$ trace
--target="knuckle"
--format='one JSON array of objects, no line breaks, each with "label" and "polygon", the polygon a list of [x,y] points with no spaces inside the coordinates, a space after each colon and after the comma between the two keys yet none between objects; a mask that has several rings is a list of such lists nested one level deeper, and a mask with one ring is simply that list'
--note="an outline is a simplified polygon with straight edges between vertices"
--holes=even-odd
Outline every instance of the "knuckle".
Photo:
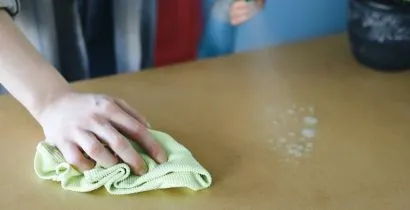
[{"label": "knuckle", "polygon": [[101,118],[98,114],[93,112],[94,113],[90,113],[88,117],[88,118],[92,123],[101,124],[102,122]]},{"label": "knuckle", "polygon": [[73,165],[77,166],[81,166],[82,164],[82,159],[80,155],[71,155],[67,157],[67,162],[68,162]]},{"label": "knuckle", "polygon": [[102,154],[104,150],[105,149],[103,145],[97,142],[93,142],[87,149],[87,153],[91,156],[93,157],[98,156]]},{"label": "knuckle", "polygon": [[136,123],[136,124],[132,126],[132,131],[136,133],[143,133],[144,131],[145,130],[141,128],[143,127],[139,124],[141,123]]},{"label": "knuckle", "polygon": [[129,146],[128,142],[123,138],[119,136],[115,137],[115,139],[113,139],[111,147],[115,150],[119,151],[127,149]]},{"label": "knuckle", "polygon": [[92,129],[101,128],[99,129],[104,128],[107,126],[107,122],[102,116],[97,113],[92,113],[88,116],[88,120],[87,118],[84,123],[86,123],[85,127],[88,128],[94,128]]},{"label": "knuckle", "polygon": [[113,112],[117,110],[117,106],[114,100],[114,99],[107,97],[102,97],[98,99],[96,104],[103,112],[107,112],[109,113]]}]

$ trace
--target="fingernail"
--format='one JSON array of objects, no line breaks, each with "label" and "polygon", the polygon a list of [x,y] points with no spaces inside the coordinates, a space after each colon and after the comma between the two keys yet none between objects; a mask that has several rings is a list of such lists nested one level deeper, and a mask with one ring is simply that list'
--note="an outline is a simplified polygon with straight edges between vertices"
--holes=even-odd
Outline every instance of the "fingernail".
[{"label": "fingernail", "polygon": [[162,153],[161,153],[157,155],[157,159],[159,163],[163,163],[167,161],[168,158],[167,158],[166,154]]},{"label": "fingernail", "polygon": [[146,164],[143,164],[142,168],[137,172],[139,173],[137,174],[142,175],[146,173],[148,168],[147,168]]}]

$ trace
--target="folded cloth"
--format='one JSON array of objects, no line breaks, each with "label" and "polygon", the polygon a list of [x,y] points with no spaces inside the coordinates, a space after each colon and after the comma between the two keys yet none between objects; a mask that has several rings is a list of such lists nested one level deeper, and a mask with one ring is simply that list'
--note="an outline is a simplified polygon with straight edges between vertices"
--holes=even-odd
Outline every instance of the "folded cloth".
[{"label": "folded cloth", "polygon": [[60,182],[63,189],[79,192],[89,192],[104,186],[109,193],[118,195],[123,194],[130,194],[153,190],[171,188],[188,188],[195,191],[201,190],[207,188],[211,185],[212,181],[210,173],[198,163],[189,150],[177,142],[169,135],[159,131],[149,130],[153,136],[164,148],[168,155],[168,161],[162,164],[158,164],[152,159],[134,142],[130,141],[133,146],[141,155],[146,163],[148,168],[148,172],[141,176],[133,174],[129,166],[124,163],[119,163],[109,168],[105,168],[97,164],[93,169],[81,173],[71,166],[64,158],[58,149],[44,141],[38,144],[34,160],[34,166],[37,176],[42,179]]}]

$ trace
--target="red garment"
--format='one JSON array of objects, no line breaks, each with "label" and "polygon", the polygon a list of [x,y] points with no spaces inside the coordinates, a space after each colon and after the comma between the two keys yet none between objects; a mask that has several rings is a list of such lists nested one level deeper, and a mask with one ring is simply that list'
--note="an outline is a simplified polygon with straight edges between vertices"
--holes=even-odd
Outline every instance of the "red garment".
[{"label": "red garment", "polygon": [[156,38],[154,56],[154,65],[157,66],[167,65],[196,59],[199,40],[202,32],[202,13],[201,15],[202,0],[157,0],[157,19]]}]

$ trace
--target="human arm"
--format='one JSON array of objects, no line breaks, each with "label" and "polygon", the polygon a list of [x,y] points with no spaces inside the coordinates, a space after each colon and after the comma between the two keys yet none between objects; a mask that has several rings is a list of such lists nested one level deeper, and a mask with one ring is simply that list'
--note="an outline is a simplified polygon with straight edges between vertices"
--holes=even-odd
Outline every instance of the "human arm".
[{"label": "human arm", "polygon": [[[120,161],[101,143],[107,144],[122,160],[130,165],[135,173],[141,174],[146,171],[145,165],[142,159],[131,146],[123,134],[129,136],[140,144],[159,163],[166,161],[166,154],[162,148],[148,133],[146,121],[134,110],[122,100],[103,95],[85,94],[75,92],[68,83],[53,66],[48,63],[34,48],[15,25],[6,10],[0,10],[0,82],[10,93],[14,97],[23,105],[42,127],[47,141],[58,147],[68,162],[82,171],[92,168],[95,160],[102,165],[108,167]],[[88,159],[82,154],[83,150],[92,159]]]}]

